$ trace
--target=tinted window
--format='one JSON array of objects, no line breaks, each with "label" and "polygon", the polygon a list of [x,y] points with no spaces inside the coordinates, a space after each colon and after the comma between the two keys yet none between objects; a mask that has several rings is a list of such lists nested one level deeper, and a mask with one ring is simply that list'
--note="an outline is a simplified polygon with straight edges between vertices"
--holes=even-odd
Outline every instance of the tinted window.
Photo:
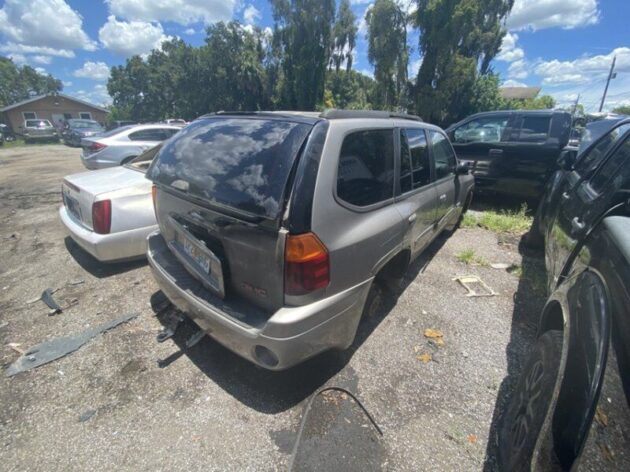
[{"label": "tinted window", "polygon": [[[623,173],[619,172],[621,166],[625,163],[630,164],[630,139],[627,139],[601,167],[594,176],[591,181],[591,186],[596,192],[601,193],[604,191],[612,178],[623,179]],[[612,185],[612,187],[617,188],[620,186],[618,185]]]},{"label": "tinted window", "polygon": [[359,206],[366,206],[386,200],[393,197],[393,171],[394,167],[393,148],[393,133],[391,129],[381,129],[379,130],[369,130],[352,133],[345,137],[340,154],[337,183],[337,195],[346,202]]},{"label": "tinted window", "polygon": [[430,131],[430,135],[432,144],[432,149],[435,166],[436,179],[440,179],[454,174],[456,166],[456,158],[452,147],[446,137],[442,133],[435,131]]},{"label": "tinted window", "polygon": [[216,117],[197,120],[181,130],[174,138],[166,142],[148,172],[150,179],[186,192],[192,196],[260,216],[275,218],[282,209],[282,200],[292,166],[300,148],[311,129],[311,125],[289,121],[249,118]]},{"label": "tinted window", "polygon": [[488,142],[499,142],[509,119],[509,115],[498,115],[496,116],[486,117],[475,119],[455,129],[453,134],[455,143]]},{"label": "tinted window", "polygon": [[26,127],[41,128],[46,127],[50,127],[52,126],[48,120],[27,120],[26,123]]},{"label": "tinted window", "polygon": [[24,112],[23,115],[25,120],[32,119],[36,119],[36,113],[34,112]]},{"label": "tinted window", "polygon": [[83,112],[79,114],[80,118],[90,120],[92,118],[90,113],[87,113]]},{"label": "tinted window", "polygon": [[162,129],[156,128],[154,129],[147,129],[134,132],[129,134],[129,139],[133,141],[161,141],[167,138]]},{"label": "tinted window", "polygon": [[551,116],[522,116],[521,123],[518,135],[516,141],[534,143],[541,143],[546,141],[548,136],[551,119]]},{"label": "tinted window", "polygon": [[426,135],[424,129],[403,129],[404,136],[407,142],[411,157],[412,186],[414,190],[431,182],[431,175],[427,141]]},{"label": "tinted window", "polygon": [[614,129],[609,133],[604,136],[580,156],[575,166],[575,170],[581,174],[585,174],[589,169],[593,168],[599,164],[606,154],[621,137],[626,131],[630,130],[630,124],[624,124]]},{"label": "tinted window", "polygon": [[413,186],[411,168],[411,156],[408,141],[404,130],[401,130],[401,155],[400,184],[400,190],[402,194],[403,194],[412,190]]}]

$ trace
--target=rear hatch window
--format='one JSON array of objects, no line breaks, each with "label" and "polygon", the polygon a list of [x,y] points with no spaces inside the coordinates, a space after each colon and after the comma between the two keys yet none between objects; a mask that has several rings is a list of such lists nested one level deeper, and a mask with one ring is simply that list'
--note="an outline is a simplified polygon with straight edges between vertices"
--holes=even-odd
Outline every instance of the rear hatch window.
[{"label": "rear hatch window", "polygon": [[292,166],[300,149],[313,125],[284,119],[249,117],[210,117],[197,120],[190,124],[164,145],[147,174],[149,179],[210,203],[214,203],[256,216],[274,219],[278,217],[282,209],[282,200]]}]

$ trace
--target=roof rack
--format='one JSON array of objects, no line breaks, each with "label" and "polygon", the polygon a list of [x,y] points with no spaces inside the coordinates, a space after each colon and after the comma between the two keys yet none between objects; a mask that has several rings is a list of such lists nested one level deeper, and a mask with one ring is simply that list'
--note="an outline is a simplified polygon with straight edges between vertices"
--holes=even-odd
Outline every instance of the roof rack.
[{"label": "roof rack", "polygon": [[321,113],[320,117],[327,119],[339,119],[362,118],[393,118],[417,121],[421,122],[423,121],[419,116],[401,113],[389,112],[390,111],[367,110],[351,110],[329,109]]}]

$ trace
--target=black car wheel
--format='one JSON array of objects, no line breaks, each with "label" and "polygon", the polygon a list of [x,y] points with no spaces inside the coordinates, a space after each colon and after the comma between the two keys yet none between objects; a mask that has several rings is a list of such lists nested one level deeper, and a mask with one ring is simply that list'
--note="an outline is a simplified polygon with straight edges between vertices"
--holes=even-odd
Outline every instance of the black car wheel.
[{"label": "black car wheel", "polygon": [[498,446],[498,455],[499,469],[503,471],[524,471],[530,469],[531,458],[551,400],[557,377],[562,353],[563,335],[562,331],[548,331],[539,338],[525,366],[506,411],[499,431]]}]

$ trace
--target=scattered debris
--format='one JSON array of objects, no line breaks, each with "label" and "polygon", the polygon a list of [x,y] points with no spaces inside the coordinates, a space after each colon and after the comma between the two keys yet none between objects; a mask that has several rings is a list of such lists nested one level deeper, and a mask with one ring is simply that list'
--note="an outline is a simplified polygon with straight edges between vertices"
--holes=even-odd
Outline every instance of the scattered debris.
[{"label": "scattered debris", "polygon": [[604,427],[608,426],[608,417],[605,413],[602,408],[598,406],[596,410],[595,416],[595,420],[602,426]]},{"label": "scattered debris", "polygon": [[465,296],[472,297],[484,297],[495,296],[496,294],[490,287],[477,276],[459,276],[451,279],[458,282],[469,292]]},{"label": "scattered debris", "polygon": [[77,279],[79,280],[70,281],[67,285],[73,286],[80,285],[85,283],[85,281],[81,279]]},{"label": "scattered debris", "polygon": [[55,338],[44,342],[34,346],[27,351],[6,369],[5,373],[8,377],[40,366],[62,357],[75,351],[99,334],[111,329],[136,317],[138,313],[134,313],[110,321],[84,331],[78,334]]},{"label": "scattered debris", "polygon": [[428,353],[422,353],[424,354],[417,355],[416,358],[426,364],[427,363],[433,360],[432,355]]},{"label": "scattered debris", "polygon": [[16,352],[22,355],[23,355],[25,351],[19,347],[22,344],[18,343],[8,343],[7,346]]},{"label": "scattered debris", "polygon": [[468,442],[471,444],[475,444],[477,441],[477,436],[474,434],[469,434],[467,437]]},{"label": "scattered debris", "polygon": [[427,338],[436,345],[440,347],[444,345],[443,334],[440,330],[428,328],[424,332],[424,336]]},{"label": "scattered debris", "polygon": [[78,419],[79,422],[85,422],[92,418],[97,412],[95,411],[97,410],[90,409],[88,410],[87,410],[80,415]]},{"label": "scattered debris", "polygon": [[613,462],[614,460],[614,455],[608,446],[608,445],[602,443],[598,443],[598,445],[605,460],[609,462]]},{"label": "scattered debris", "polygon": [[48,288],[41,294],[41,299],[50,309],[55,311],[49,312],[49,315],[53,314],[62,313],[62,309],[57,303],[52,296],[54,292],[52,288]]},{"label": "scattered debris", "polygon": [[509,264],[505,263],[491,263],[490,266],[491,268],[501,270],[505,270],[509,268],[510,266]]},{"label": "scattered debris", "polygon": [[178,311],[167,314],[166,319],[165,328],[158,333],[156,337],[157,342],[161,343],[174,336],[175,333],[180,325],[184,320],[184,316]]}]

